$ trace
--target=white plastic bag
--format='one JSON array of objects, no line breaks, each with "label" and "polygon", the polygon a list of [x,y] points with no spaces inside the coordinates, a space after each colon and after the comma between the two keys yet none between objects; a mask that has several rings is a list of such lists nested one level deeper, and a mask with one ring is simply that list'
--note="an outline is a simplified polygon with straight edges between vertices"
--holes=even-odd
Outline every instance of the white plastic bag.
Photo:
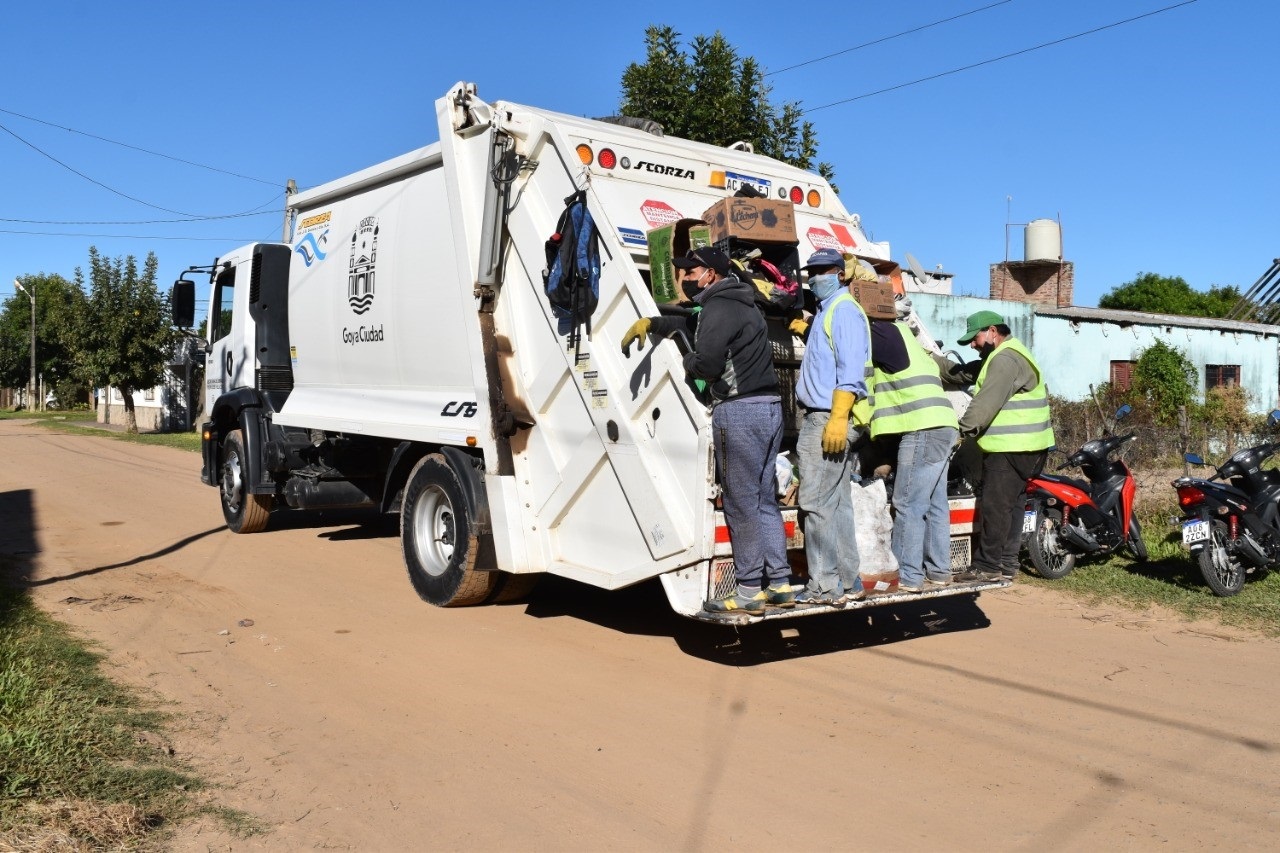
[{"label": "white plastic bag", "polygon": [[872,582],[876,591],[885,591],[897,580],[898,564],[892,552],[891,541],[893,525],[884,480],[876,479],[864,487],[855,482],[851,484],[857,542],[860,560],[860,572],[865,583]]}]

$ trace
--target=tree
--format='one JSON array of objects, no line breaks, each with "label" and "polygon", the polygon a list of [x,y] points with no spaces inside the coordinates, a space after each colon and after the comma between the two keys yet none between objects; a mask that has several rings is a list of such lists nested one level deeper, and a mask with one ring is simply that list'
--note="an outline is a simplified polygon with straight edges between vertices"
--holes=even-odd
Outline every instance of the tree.
[{"label": "tree", "polygon": [[776,107],[769,99],[771,87],[766,84],[763,69],[753,57],[742,57],[719,32],[712,36],[698,36],[691,41],[692,53],[684,52],[679,43],[680,34],[671,27],[654,25],[646,28],[646,60],[643,64],[631,63],[623,72],[620,111],[625,116],[651,119],[663,125],[664,133],[721,146],[744,140],[751,143],[755,151],[807,170],[815,170],[830,181],[835,171],[829,163],[816,163],[818,140],[812,123],[802,120],[803,112],[798,102],[788,102]]},{"label": "tree", "polygon": [[[85,298],[84,291],[61,276],[41,273],[21,277],[23,287],[36,294],[36,368],[46,387],[52,390],[65,405],[84,398],[88,386],[80,382],[77,361],[76,322],[83,309]],[[26,387],[30,376],[31,302],[27,293],[15,292],[0,308],[0,387]]]},{"label": "tree", "polygon": [[1150,406],[1157,422],[1168,424],[1174,422],[1179,407],[1193,403],[1196,395],[1198,372],[1182,351],[1158,341],[1141,352],[1134,367],[1132,377],[1132,391]]},{"label": "tree", "polygon": [[[159,385],[176,336],[168,322],[169,313],[168,296],[160,293],[156,286],[158,262],[153,252],[148,254],[140,277],[134,256],[112,261],[102,257],[92,245],[90,249],[90,291],[80,325],[83,369],[103,385],[118,388],[125,403],[126,423],[129,433],[138,431],[132,393]],[[76,282],[83,287],[83,270],[76,268]]]},{"label": "tree", "polygon": [[1195,291],[1182,277],[1167,277],[1152,273],[1140,273],[1133,281],[1117,286],[1099,300],[1099,308],[1180,315],[1220,318],[1225,317],[1242,296],[1235,286],[1212,286],[1208,292]]}]

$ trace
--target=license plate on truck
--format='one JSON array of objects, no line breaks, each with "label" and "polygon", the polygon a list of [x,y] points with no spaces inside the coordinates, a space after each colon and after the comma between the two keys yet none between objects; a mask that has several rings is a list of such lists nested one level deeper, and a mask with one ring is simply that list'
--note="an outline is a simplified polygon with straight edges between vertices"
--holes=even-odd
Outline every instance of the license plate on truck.
[{"label": "license plate on truck", "polygon": [[1032,533],[1035,531],[1037,522],[1037,512],[1033,510],[1025,512],[1022,530],[1023,533]]},{"label": "license plate on truck", "polygon": [[1209,540],[1211,535],[1209,522],[1202,520],[1184,521],[1182,528],[1182,538],[1183,544],[1189,546],[1201,542]]}]

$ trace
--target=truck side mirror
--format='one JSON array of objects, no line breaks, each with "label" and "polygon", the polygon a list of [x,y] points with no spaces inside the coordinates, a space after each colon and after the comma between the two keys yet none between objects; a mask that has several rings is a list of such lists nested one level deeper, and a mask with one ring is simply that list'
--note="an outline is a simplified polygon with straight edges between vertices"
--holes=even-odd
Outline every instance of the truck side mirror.
[{"label": "truck side mirror", "polygon": [[171,293],[171,303],[172,321],[174,326],[183,329],[191,329],[194,325],[195,303],[195,282],[185,279],[178,279],[173,285]]}]

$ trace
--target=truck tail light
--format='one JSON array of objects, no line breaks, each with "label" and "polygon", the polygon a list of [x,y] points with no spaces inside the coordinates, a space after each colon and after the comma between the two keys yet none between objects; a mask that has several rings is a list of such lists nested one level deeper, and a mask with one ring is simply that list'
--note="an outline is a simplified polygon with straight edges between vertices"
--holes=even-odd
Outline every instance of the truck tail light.
[{"label": "truck tail light", "polygon": [[590,146],[584,143],[576,146],[576,150],[581,162],[585,165],[591,165],[595,159],[593,150]]},{"label": "truck tail light", "polygon": [[821,195],[817,190],[811,189],[807,194],[806,198],[807,204],[811,207],[817,208],[821,206]]},{"label": "truck tail light", "polygon": [[792,203],[798,205],[802,204],[804,200],[804,192],[799,186],[793,186],[789,192],[789,198]]},{"label": "truck tail light", "polygon": [[605,148],[599,152],[598,159],[598,163],[602,168],[609,169],[613,169],[617,164],[617,159],[615,154],[611,149]]}]

